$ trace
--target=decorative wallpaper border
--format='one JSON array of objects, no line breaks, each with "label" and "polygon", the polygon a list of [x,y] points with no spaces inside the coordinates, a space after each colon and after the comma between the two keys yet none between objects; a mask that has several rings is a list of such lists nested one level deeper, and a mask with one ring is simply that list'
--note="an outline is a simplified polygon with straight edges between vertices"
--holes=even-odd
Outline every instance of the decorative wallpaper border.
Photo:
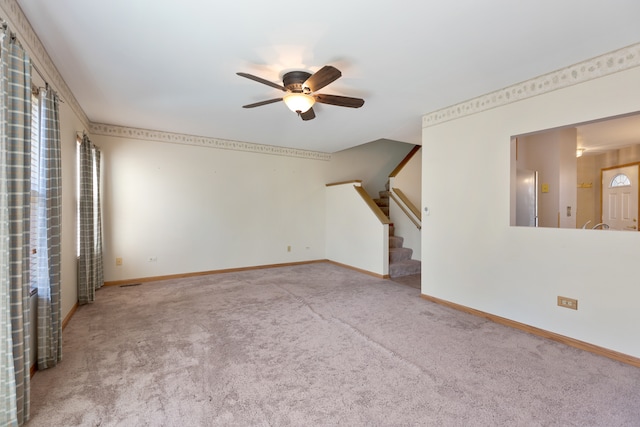
[{"label": "decorative wallpaper border", "polygon": [[579,63],[487,94],[472,99],[461,103],[432,112],[423,116],[422,127],[427,128],[445,122],[501,106],[521,100],[615,73],[640,66],[640,42]]},{"label": "decorative wallpaper border", "polygon": [[127,138],[178,144],[198,146],[255,153],[284,156],[326,161],[331,160],[332,155],[328,153],[319,152],[290,148],[266,145],[199,136],[132,128],[106,124],[90,123],[89,128],[89,134],[108,136]]}]

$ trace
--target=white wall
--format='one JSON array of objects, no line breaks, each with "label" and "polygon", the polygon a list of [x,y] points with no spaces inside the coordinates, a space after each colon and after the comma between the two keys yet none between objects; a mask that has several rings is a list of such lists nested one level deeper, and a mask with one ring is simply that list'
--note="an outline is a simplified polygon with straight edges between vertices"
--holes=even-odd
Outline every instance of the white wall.
[{"label": "white wall", "polygon": [[332,156],[328,178],[330,183],[357,180],[362,180],[362,186],[373,199],[379,198],[379,192],[384,190],[390,174],[412,149],[414,145],[382,139],[331,154]]},{"label": "white wall", "polygon": [[402,191],[417,208],[421,205],[422,178],[422,148],[420,148],[409,161],[393,179],[393,187],[396,187],[402,190]]},{"label": "white wall", "polygon": [[577,165],[577,181],[578,185],[577,192],[577,201],[576,226],[580,228],[587,223],[589,228],[599,223],[601,219],[600,184],[600,170],[596,165],[597,156],[588,155],[578,158]]},{"label": "white wall", "polygon": [[[255,153],[127,138],[96,135],[91,140],[102,148],[104,165],[104,224],[105,280],[109,281],[293,262],[324,259],[324,197],[327,161]],[[124,259],[121,266],[115,266],[116,256]],[[149,263],[149,257],[158,259]]]},{"label": "white wall", "polygon": [[[577,191],[576,186],[577,163],[576,154],[577,130],[573,127],[566,128],[547,131],[524,137],[518,137],[517,150],[517,156],[514,148],[511,155],[517,157],[517,169],[536,170],[539,174],[538,192],[539,198],[538,205],[539,227],[576,228]],[[545,184],[549,191],[543,193],[540,189]],[[567,217],[567,207],[570,207],[570,215]]]},{"label": "white wall", "polygon": [[62,231],[61,252],[62,270],[61,274],[62,318],[66,317],[77,302],[77,216],[77,174],[76,170],[77,146],[77,132],[81,132],[86,129],[82,121],[69,106],[68,102],[60,103],[60,119],[62,170]]},{"label": "white wall", "polygon": [[559,180],[560,194],[559,196],[560,228],[576,228],[577,196],[577,165],[576,150],[577,132],[575,128],[570,128],[558,131],[562,133],[562,138],[559,142],[560,150],[560,169]]},{"label": "white wall", "polygon": [[[526,137],[517,140],[517,168],[538,171],[538,223],[540,227],[558,227],[559,211],[559,202],[561,190],[560,185],[560,148],[557,135],[550,136],[547,132]],[[516,155],[512,151],[512,156]],[[541,190],[546,187],[546,191]]]},{"label": "white wall", "polygon": [[383,276],[388,274],[388,261],[389,229],[387,224],[382,224],[354,187],[353,182],[340,185],[334,185],[326,187],[326,258],[333,261]]},{"label": "white wall", "polygon": [[[423,206],[429,207],[431,215],[423,217],[422,260],[422,293],[634,356],[640,358],[640,341],[638,337],[640,289],[638,285],[638,255],[640,248],[640,235],[636,233],[589,232],[573,229],[552,229],[509,226],[510,202],[510,140],[512,136],[640,110],[640,66],[460,118],[423,128]],[[578,311],[556,307],[557,295],[579,299]],[[445,186],[442,181],[443,175],[448,177]]]}]

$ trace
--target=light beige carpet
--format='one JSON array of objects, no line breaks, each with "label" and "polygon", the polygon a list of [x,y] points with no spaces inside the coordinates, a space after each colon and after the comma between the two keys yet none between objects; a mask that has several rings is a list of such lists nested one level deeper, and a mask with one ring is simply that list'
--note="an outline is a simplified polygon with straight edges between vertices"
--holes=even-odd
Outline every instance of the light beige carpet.
[{"label": "light beige carpet", "polygon": [[112,287],[99,290],[96,304],[80,307],[64,332],[64,359],[58,367],[37,373],[32,382],[32,419],[27,426],[518,426],[640,426],[640,369],[629,366],[425,301],[419,297],[419,290],[393,281],[378,279],[333,265],[321,263],[141,284],[134,287]]}]

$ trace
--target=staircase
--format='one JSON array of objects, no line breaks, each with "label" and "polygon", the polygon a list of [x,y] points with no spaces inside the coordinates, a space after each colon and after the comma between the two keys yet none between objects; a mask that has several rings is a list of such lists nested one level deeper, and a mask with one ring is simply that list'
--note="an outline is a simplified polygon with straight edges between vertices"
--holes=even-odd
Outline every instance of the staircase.
[{"label": "staircase", "polygon": [[[395,278],[404,276],[421,274],[421,261],[411,259],[413,253],[413,249],[403,247],[403,238],[399,236],[395,236],[392,222],[389,226],[389,274],[390,278]],[[375,202],[385,214],[389,218],[389,182],[387,182],[385,191],[379,191],[379,199],[374,199]]]}]

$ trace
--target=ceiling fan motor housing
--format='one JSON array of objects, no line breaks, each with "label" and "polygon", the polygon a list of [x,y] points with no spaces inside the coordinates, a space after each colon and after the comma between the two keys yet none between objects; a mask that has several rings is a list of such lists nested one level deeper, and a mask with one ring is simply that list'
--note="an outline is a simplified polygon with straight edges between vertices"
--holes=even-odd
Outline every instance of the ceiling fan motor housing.
[{"label": "ceiling fan motor housing", "polygon": [[[283,77],[283,83],[285,88],[289,91],[293,93],[301,93],[305,92],[302,85],[307,80],[311,77],[310,73],[303,71],[292,71],[284,74]],[[307,93],[310,92],[307,88]]]}]

